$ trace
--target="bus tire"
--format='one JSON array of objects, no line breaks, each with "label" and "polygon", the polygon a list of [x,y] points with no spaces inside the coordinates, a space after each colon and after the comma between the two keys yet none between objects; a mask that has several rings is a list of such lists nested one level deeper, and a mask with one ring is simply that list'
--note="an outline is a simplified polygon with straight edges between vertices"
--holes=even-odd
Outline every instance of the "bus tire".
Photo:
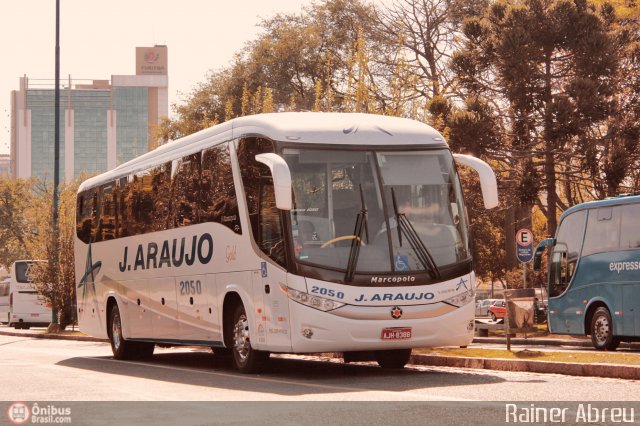
[{"label": "bus tire", "polygon": [[593,346],[598,350],[614,351],[620,343],[620,339],[613,335],[613,326],[611,314],[606,307],[598,307],[592,316],[590,330],[591,338]]},{"label": "bus tire", "polygon": [[380,367],[387,369],[402,369],[409,361],[411,354],[411,349],[399,349],[397,350],[383,350],[374,352],[374,356],[376,360]]},{"label": "bus tire", "polygon": [[262,370],[269,357],[269,352],[256,350],[251,345],[249,334],[249,324],[245,309],[242,303],[237,303],[234,308],[231,321],[226,324],[227,328],[227,337],[228,335],[234,366],[239,372],[247,374],[258,373]]},{"label": "bus tire", "polygon": [[114,303],[111,309],[111,313],[109,317],[109,324],[108,333],[114,358],[120,360],[125,360],[146,359],[152,357],[155,345],[153,343],[145,342],[136,342],[125,340],[122,333],[121,317],[117,303]]}]

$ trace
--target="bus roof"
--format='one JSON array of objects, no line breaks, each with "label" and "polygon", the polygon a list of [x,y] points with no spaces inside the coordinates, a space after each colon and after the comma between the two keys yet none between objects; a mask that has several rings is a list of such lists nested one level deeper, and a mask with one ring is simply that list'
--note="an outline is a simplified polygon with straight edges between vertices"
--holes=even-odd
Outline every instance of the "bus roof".
[{"label": "bus roof", "polygon": [[245,136],[263,136],[276,141],[282,141],[294,144],[331,144],[340,145],[395,146],[426,145],[447,147],[445,140],[435,129],[421,122],[404,118],[358,113],[289,112],[262,114],[240,117],[167,143],[110,171],[89,179],[81,184],[80,191],[134,172],[146,169],[154,165],[198,151],[208,146]]},{"label": "bus roof", "polygon": [[619,205],[640,203],[640,195],[633,194],[631,195],[621,195],[600,200],[581,203],[573,206],[566,210],[561,216],[560,221],[561,221],[568,215],[580,210],[593,209],[597,208],[614,206]]}]

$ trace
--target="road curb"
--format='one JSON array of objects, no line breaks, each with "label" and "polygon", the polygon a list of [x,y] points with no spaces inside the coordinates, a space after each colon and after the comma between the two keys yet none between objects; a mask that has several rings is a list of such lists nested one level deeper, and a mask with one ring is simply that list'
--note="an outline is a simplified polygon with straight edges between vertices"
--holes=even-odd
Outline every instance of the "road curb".
[{"label": "road curb", "polygon": [[[566,346],[584,348],[582,347],[593,348],[593,345],[590,339],[570,339],[534,338],[524,339],[526,338],[511,338],[511,345],[530,346],[534,345],[551,346]],[[472,343],[483,344],[504,344],[506,347],[506,339],[499,337],[475,337]],[[640,350],[640,343],[634,342],[620,342],[620,348],[627,348],[635,350]]]},{"label": "road curb", "polygon": [[[511,338],[511,345],[520,345],[524,346],[531,345],[558,346],[588,347],[592,347],[591,341],[581,340],[566,340],[543,338],[531,338],[527,339],[521,338]],[[506,347],[506,339],[499,337],[475,337],[472,343],[483,344],[504,344]]]},{"label": "road curb", "polygon": [[440,366],[463,368],[482,369],[506,371],[569,375],[574,376],[586,376],[614,378],[633,380],[640,380],[640,366],[600,364],[584,364],[547,361],[521,360],[482,358],[453,357],[432,355],[412,355],[410,363],[419,365]]},{"label": "road curb", "polygon": [[23,332],[19,332],[5,331],[0,331],[0,335],[10,336],[17,337],[24,337],[45,339],[66,340],[78,341],[95,342],[109,342],[105,339],[100,339],[88,336],[81,336],[58,334],[37,333]]}]

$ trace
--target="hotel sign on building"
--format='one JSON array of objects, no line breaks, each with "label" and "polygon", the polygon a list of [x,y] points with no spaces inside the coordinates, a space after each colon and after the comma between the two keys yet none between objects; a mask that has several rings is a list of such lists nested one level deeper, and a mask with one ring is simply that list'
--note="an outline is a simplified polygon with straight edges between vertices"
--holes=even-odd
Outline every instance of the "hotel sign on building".
[{"label": "hotel sign on building", "polygon": [[156,46],[152,47],[136,47],[136,75],[167,75],[168,73],[167,46]]}]

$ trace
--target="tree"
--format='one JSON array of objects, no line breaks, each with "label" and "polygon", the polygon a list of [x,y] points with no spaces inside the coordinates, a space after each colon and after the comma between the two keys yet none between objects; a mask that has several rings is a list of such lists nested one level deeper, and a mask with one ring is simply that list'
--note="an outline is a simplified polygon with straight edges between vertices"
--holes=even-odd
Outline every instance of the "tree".
[{"label": "tree", "polygon": [[[228,118],[267,111],[320,109],[324,111],[382,111],[389,94],[383,90],[389,86],[381,79],[390,73],[382,71],[386,65],[381,58],[386,49],[383,42],[372,35],[373,25],[373,9],[361,0],[330,0],[309,7],[300,15],[279,14],[260,23],[264,31],[236,55],[231,65],[211,73],[205,82],[198,85],[187,97],[183,104],[172,106],[178,117],[174,120],[164,119],[160,126],[160,138],[166,141],[190,134]],[[263,97],[266,93],[266,104]]]},{"label": "tree", "polygon": [[53,262],[53,241],[51,237],[52,221],[52,192],[51,187],[38,198],[34,207],[39,213],[39,218],[37,222],[40,238],[33,242],[31,249],[35,259],[47,260],[47,262],[39,263],[34,266],[32,275],[38,291],[51,306],[57,311],[59,327],[63,329],[75,321],[76,297],[76,287],[74,253],[75,218],[76,206],[76,195],[79,183],[87,177],[83,176],[68,184],[61,185],[59,200],[59,229],[57,245],[57,263]]},{"label": "tree", "polygon": [[453,55],[452,64],[461,92],[471,99],[491,99],[486,103],[493,111],[488,115],[496,118],[496,130],[500,130],[501,152],[498,156],[506,174],[502,188],[513,202],[507,211],[505,233],[510,266],[515,266],[513,235],[517,227],[531,227],[531,207],[536,203],[546,214],[548,235],[556,232],[558,209],[567,208],[562,189],[572,178],[583,181],[585,176],[573,174],[587,163],[573,148],[578,147],[596,157],[603,151],[597,145],[590,146],[593,139],[586,130],[599,128],[611,111],[612,77],[617,72],[618,60],[609,21],[584,0],[527,0],[492,3],[480,16],[473,16],[464,21],[465,47]]},{"label": "tree", "polygon": [[19,179],[15,180],[0,177],[0,266],[7,268],[15,261],[19,259],[33,259],[29,246],[29,242],[35,232],[32,221],[34,215],[31,211],[33,196],[32,189],[34,189],[33,182]]}]

